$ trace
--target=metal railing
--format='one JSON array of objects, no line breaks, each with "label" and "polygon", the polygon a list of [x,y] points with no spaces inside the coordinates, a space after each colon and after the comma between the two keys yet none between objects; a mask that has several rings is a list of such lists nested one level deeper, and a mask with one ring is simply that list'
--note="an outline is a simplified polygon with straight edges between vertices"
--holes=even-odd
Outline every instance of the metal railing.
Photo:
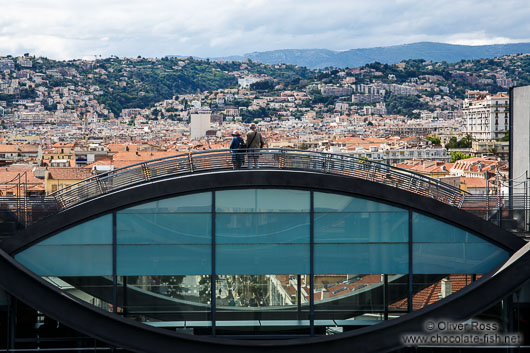
[{"label": "metal railing", "polygon": [[495,224],[500,227],[514,233],[526,233],[523,235],[527,236],[530,229],[530,197],[525,193],[518,193],[511,196],[498,195],[494,194],[490,195],[477,195],[465,194],[461,208],[464,210]]},{"label": "metal railing", "polygon": [[[3,198],[3,209],[14,214],[25,225],[33,223],[38,220],[102,195],[128,187],[176,176],[206,173],[234,169],[247,170],[252,169],[275,170],[301,170],[361,179],[387,185],[428,197],[469,212],[500,225],[507,214],[513,215],[518,212],[524,215],[522,223],[528,228],[528,217],[525,210],[529,208],[528,196],[521,197],[514,195],[512,200],[494,195],[471,195],[455,187],[426,176],[378,162],[346,155],[299,150],[270,148],[270,149],[249,150],[245,152],[235,152],[231,150],[214,150],[185,153],[138,163],[94,176],[71,185],[42,198]],[[238,169],[238,158],[245,161]],[[254,156],[258,164],[254,166]]]},{"label": "metal railing", "polygon": [[[345,155],[286,149],[260,149],[243,152],[234,152],[230,150],[215,150],[186,153],[135,164],[86,179],[49,195],[56,201],[60,209],[68,208],[98,196],[130,186],[178,175],[206,173],[233,169],[238,166],[237,158],[245,160],[240,170],[253,168],[260,169],[301,170],[358,178],[392,186],[398,188],[436,199],[442,202],[458,207],[462,201],[463,194],[460,189],[431,178],[381,163]],[[252,162],[257,158],[257,166]]]},{"label": "metal railing", "polygon": [[0,235],[9,235],[13,233],[17,230],[23,228],[28,225],[36,222],[42,219],[55,214],[60,210],[57,203],[53,198],[47,197],[0,197]]}]

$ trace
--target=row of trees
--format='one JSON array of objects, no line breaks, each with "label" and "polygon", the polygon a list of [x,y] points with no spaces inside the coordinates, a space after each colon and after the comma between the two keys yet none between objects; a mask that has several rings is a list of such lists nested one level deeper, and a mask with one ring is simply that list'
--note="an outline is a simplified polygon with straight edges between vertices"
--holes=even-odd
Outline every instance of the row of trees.
[{"label": "row of trees", "polygon": [[393,114],[405,116],[412,118],[420,118],[419,114],[414,112],[416,110],[428,110],[432,109],[427,103],[420,101],[419,96],[409,95],[400,95],[392,94],[388,93],[385,97],[385,102],[388,114]]},{"label": "row of trees", "polygon": [[465,136],[459,140],[458,141],[456,137],[451,137],[449,141],[445,146],[446,149],[465,148],[471,148],[472,146],[472,137],[471,135],[467,135]]}]

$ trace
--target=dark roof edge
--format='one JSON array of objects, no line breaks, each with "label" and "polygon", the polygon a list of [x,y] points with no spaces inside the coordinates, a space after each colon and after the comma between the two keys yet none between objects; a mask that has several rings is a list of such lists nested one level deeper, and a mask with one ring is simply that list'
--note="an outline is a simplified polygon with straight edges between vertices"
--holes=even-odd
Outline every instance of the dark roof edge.
[{"label": "dark roof edge", "polygon": [[13,236],[0,243],[0,248],[12,255],[62,230],[112,211],[148,201],[184,194],[232,188],[276,188],[295,188],[309,190],[340,193],[388,203],[400,207],[405,207],[470,231],[499,246],[513,253],[527,243],[520,238],[470,213],[436,200],[393,187],[370,181],[332,174],[326,174],[303,171],[253,170],[239,170],[182,176],[133,186],[95,198],[52,216],[18,232]]}]

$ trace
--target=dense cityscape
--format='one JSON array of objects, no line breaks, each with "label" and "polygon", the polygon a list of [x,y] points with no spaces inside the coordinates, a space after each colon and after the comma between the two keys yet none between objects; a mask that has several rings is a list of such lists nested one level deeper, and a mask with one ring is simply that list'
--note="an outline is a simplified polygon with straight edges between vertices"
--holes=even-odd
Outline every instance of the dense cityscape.
[{"label": "dense cityscape", "polygon": [[0,12],[0,353],[61,352],[215,353],[478,352],[485,350],[508,353],[530,349],[530,24],[530,6],[520,1],[488,2],[472,0],[451,3],[416,1],[246,1],[92,0],[88,1],[26,0],[3,2]]},{"label": "dense cityscape", "polygon": [[385,163],[443,180],[472,193],[482,194],[500,189],[507,177],[508,131],[508,88],[530,82],[530,76],[525,69],[530,64],[530,55],[522,54],[452,63],[406,60],[394,65],[374,63],[355,68],[310,70],[302,67],[282,64],[270,65],[249,61],[205,61],[191,58],[171,57],[159,59],[141,58],[112,58],[61,62],[28,55],[0,58],[0,161],[6,169],[1,175],[2,196],[13,196],[18,193],[14,181],[18,175],[28,175],[28,194],[37,195],[48,194],[91,176],[138,162],[186,152],[229,148],[232,131],[247,132],[250,123],[255,123],[265,138],[267,148],[292,148],[338,153]]}]

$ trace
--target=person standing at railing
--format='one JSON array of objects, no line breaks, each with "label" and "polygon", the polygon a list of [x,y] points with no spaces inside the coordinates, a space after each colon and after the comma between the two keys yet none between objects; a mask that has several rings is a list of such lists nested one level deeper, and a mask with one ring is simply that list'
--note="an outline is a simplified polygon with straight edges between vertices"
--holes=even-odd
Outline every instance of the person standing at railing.
[{"label": "person standing at railing", "polygon": [[244,154],[243,150],[244,146],[244,141],[239,132],[235,130],[232,134],[233,138],[231,142],[230,147],[232,155],[232,162],[234,169],[240,169],[241,167],[244,163]]},{"label": "person standing at railing", "polygon": [[250,126],[251,131],[247,133],[246,137],[247,139],[246,144],[249,152],[248,157],[248,161],[249,167],[254,168],[258,168],[259,153],[258,149],[263,148],[265,144],[265,140],[260,132],[256,131],[257,127],[253,122]]}]

